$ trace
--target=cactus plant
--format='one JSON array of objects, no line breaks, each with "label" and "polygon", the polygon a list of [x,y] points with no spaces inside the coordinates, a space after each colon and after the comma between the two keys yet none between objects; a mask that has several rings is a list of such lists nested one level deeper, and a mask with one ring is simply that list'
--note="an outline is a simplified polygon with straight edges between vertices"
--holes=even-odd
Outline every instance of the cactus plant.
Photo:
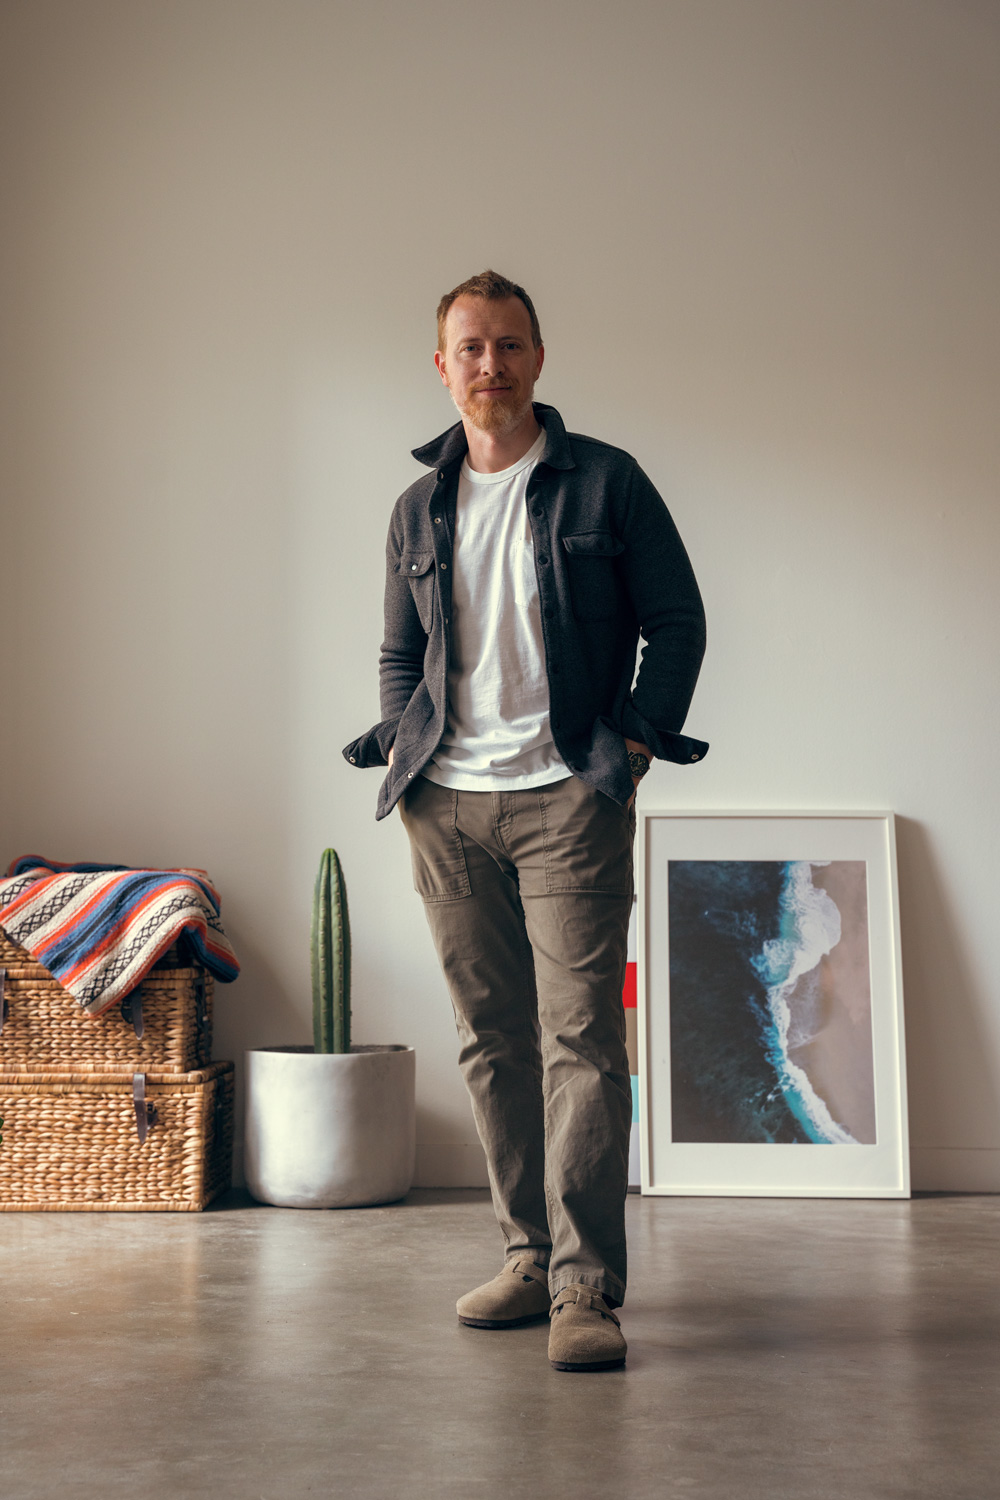
[{"label": "cactus plant", "polygon": [[327,848],[322,855],[315,887],[311,939],[311,957],[314,1027],[314,1052],[319,1053],[345,1053],[350,1051],[350,989],[351,971],[349,918],[345,885],[339,859],[335,850]]}]

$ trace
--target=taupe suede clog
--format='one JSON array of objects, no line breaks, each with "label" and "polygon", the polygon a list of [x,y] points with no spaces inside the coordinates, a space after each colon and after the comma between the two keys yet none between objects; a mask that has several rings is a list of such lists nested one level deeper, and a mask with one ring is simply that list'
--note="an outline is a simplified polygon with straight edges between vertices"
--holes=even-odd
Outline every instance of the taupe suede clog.
[{"label": "taupe suede clog", "polygon": [[548,1348],[549,1361],[556,1370],[574,1372],[599,1371],[618,1368],[624,1365],[627,1351],[627,1343],[620,1330],[619,1318],[608,1307],[599,1291],[584,1284],[571,1284],[560,1291],[553,1301],[549,1314],[551,1324]]},{"label": "taupe suede clog", "polygon": [[548,1272],[526,1257],[507,1262],[502,1270],[493,1280],[462,1296],[456,1303],[459,1321],[467,1326],[490,1329],[513,1328],[543,1319],[547,1316],[551,1300],[548,1288]]}]

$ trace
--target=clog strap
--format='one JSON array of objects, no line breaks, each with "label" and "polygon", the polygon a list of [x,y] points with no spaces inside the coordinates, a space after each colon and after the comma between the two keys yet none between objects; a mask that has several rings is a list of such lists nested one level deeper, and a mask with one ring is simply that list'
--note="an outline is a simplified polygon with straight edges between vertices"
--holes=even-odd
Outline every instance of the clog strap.
[{"label": "clog strap", "polygon": [[509,1272],[520,1276],[529,1275],[532,1279],[547,1287],[548,1281],[548,1271],[528,1258],[524,1257],[515,1261],[511,1261],[506,1264],[504,1269]]},{"label": "clog strap", "polygon": [[594,1288],[573,1284],[562,1289],[555,1297],[549,1314],[550,1320],[563,1305],[575,1303],[600,1313],[604,1317],[612,1321],[620,1328],[620,1321],[613,1310],[607,1307],[602,1294]]}]

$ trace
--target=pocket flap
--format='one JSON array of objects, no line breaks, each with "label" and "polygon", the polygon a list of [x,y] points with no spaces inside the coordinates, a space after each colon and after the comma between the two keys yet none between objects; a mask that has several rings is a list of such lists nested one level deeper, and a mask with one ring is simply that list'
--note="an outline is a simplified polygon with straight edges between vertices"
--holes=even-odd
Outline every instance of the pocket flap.
[{"label": "pocket flap", "polygon": [[403,553],[400,559],[399,572],[410,577],[419,577],[430,571],[434,563],[434,553]]},{"label": "pocket flap", "polygon": [[579,534],[563,536],[562,540],[565,550],[572,555],[599,556],[611,557],[624,552],[624,543],[608,531],[591,531]]}]

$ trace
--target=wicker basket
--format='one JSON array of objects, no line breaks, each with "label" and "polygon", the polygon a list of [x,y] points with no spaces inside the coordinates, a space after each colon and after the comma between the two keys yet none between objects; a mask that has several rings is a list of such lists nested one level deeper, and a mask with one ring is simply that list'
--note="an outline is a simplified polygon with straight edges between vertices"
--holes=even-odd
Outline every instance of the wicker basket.
[{"label": "wicker basket", "polygon": [[214,980],[202,966],[180,967],[176,946],[166,953],[133,994],[95,1019],[85,1014],[78,1003],[41,964],[0,932],[0,968],[6,968],[0,1001],[0,1073],[37,1071],[63,1074],[147,1071],[184,1074],[207,1066],[211,1057]]},{"label": "wicker basket", "polygon": [[162,1073],[72,1076],[32,1073],[0,1076],[0,1116],[3,1120],[0,1154],[0,1211],[199,1211],[230,1186],[233,1131],[233,1063],[219,1062],[180,1077]]}]

